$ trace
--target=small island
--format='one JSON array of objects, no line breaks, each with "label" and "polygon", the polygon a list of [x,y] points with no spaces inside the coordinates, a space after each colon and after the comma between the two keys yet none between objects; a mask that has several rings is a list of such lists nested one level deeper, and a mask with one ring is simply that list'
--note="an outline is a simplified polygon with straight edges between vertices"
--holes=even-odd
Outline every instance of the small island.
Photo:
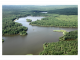
[{"label": "small island", "polygon": [[26,19],[27,22],[31,22],[33,20],[30,19]]}]

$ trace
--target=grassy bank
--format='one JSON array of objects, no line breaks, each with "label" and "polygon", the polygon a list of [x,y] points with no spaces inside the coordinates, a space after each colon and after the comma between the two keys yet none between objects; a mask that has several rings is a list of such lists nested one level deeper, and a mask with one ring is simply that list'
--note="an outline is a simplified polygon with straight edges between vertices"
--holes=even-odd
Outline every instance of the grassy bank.
[{"label": "grassy bank", "polygon": [[52,30],[55,32],[63,32],[64,36],[67,32],[64,30]]}]

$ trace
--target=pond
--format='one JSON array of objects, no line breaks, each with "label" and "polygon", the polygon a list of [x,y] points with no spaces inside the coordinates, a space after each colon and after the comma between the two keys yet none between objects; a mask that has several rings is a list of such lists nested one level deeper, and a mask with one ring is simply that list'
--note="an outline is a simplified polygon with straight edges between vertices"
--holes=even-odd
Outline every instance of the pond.
[{"label": "pond", "polygon": [[1,54],[6,55],[24,55],[29,54],[38,55],[42,50],[43,52],[43,44],[46,42],[55,42],[59,41],[59,36],[60,38],[63,34],[60,32],[53,32],[53,30],[60,30],[60,29],[68,31],[73,31],[78,29],[76,28],[66,28],[52,27],[47,27],[33,26],[28,24],[31,22],[26,22],[26,19],[31,19],[32,21],[36,21],[37,19],[41,20],[40,19],[45,17],[37,16],[29,16],[20,18],[18,20],[14,21],[23,24],[21,25],[28,27],[28,31],[25,31],[29,34],[25,36],[16,35],[6,36],[2,36],[2,38],[6,41],[2,43],[2,45],[3,51],[2,49],[3,53]]}]

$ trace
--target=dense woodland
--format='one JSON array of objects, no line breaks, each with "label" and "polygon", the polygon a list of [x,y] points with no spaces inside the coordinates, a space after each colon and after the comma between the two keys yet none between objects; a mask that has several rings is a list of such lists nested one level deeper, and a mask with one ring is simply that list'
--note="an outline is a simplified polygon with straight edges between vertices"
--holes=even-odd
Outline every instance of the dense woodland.
[{"label": "dense woodland", "polygon": [[44,18],[40,20],[35,21],[30,23],[31,25],[44,26],[49,26],[62,27],[78,27],[78,16],[76,15],[64,15],[52,14],[52,15],[46,18]]},{"label": "dense woodland", "polygon": [[44,50],[38,54],[43,55],[77,55],[78,53],[78,41],[76,40],[72,40],[74,41],[61,41],[54,43],[56,42],[48,43],[43,44]]},{"label": "dense woodland", "polygon": [[27,31],[28,28],[23,26],[22,25],[22,24],[15,22],[17,23],[13,22],[9,22],[11,21],[3,23],[4,25],[2,31],[3,35],[9,35],[18,34],[23,31]]},{"label": "dense woodland", "polygon": [[[32,22],[30,22],[30,25],[44,26],[48,26],[61,27],[76,27],[77,29],[78,25],[78,6],[76,5],[49,5],[45,6],[29,5],[3,5],[2,8],[2,35],[12,35],[16,34],[25,35],[27,34],[26,30],[27,32],[28,27],[21,26],[23,25],[14,21],[14,20],[20,18],[20,17],[33,16],[43,16],[46,18],[43,18],[43,19]],[[69,32],[65,35],[59,38],[59,39],[63,39],[64,41],[60,41],[55,43],[54,42],[50,43],[47,43],[43,44],[44,50],[39,54],[42,55],[77,55],[78,53],[78,31],[72,31],[70,32]],[[44,14],[40,12],[42,12],[48,12],[46,15],[46,13]],[[65,41],[66,40],[74,40],[72,41]]]}]

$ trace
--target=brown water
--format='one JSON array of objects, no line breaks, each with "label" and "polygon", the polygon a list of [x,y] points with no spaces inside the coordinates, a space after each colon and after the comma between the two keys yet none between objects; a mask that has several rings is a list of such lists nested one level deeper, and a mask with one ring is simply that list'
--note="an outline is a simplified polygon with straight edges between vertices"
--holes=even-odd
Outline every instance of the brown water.
[{"label": "brown water", "polygon": [[38,19],[45,18],[43,17],[38,16],[40,17],[37,16],[35,17],[30,16],[19,18],[18,20],[14,21],[23,24],[21,25],[28,27],[28,32],[27,30],[28,35],[24,36],[16,35],[9,36],[5,36],[1,37],[6,41],[2,43],[3,51],[2,49],[3,53],[1,54],[6,55],[24,55],[29,54],[38,55],[39,53],[39,52],[43,51],[43,44],[46,42],[55,42],[59,41],[59,36],[60,38],[63,34],[60,32],[53,32],[53,30],[58,30],[62,29],[63,30],[70,31],[77,30],[77,28],[66,28],[52,27],[45,27],[33,26],[29,25],[29,22],[26,22],[26,19],[32,19],[32,21],[36,21]]}]

